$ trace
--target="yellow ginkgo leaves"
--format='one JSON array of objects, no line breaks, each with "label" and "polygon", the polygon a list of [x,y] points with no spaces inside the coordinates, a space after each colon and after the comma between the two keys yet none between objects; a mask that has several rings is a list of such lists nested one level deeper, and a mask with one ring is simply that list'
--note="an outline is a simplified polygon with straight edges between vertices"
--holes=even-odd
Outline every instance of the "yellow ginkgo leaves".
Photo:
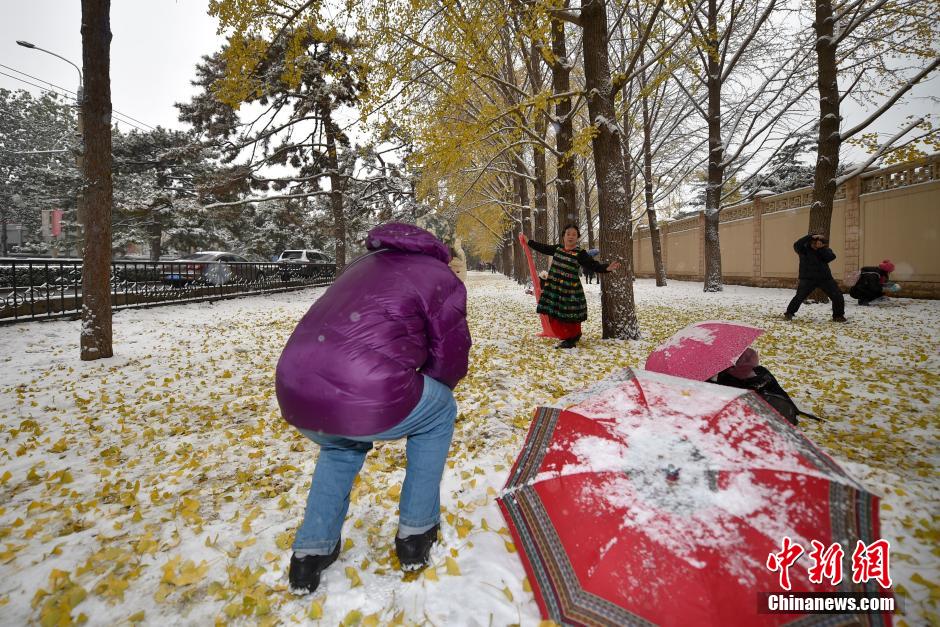
[{"label": "yellow ginkgo leaves", "polygon": [[187,560],[181,563],[182,557],[176,556],[163,565],[163,582],[172,584],[175,586],[184,586],[193,584],[202,580],[209,568],[208,564],[204,561],[197,565],[191,560]]}]

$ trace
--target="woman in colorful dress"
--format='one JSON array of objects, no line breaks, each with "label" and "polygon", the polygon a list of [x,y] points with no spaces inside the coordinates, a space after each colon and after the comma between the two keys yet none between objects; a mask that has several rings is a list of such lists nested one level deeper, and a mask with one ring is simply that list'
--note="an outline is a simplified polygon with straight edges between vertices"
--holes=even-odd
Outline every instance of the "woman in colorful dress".
[{"label": "woman in colorful dress", "polygon": [[547,315],[552,329],[562,341],[555,347],[562,349],[574,348],[581,336],[581,322],[587,319],[587,305],[579,274],[579,266],[595,273],[609,273],[621,267],[618,260],[608,264],[598,262],[577,245],[581,232],[576,224],[567,224],[563,231],[563,243],[559,245],[544,244],[531,240],[523,233],[523,240],[533,251],[552,256],[551,266],[537,309],[538,313]]}]

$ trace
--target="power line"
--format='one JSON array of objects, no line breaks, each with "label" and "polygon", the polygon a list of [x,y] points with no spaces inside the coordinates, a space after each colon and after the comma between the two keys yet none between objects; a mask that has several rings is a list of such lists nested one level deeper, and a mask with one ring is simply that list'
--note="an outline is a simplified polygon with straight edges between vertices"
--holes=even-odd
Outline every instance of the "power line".
[{"label": "power line", "polygon": [[[59,96],[70,97],[75,100],[77,95],[76,93],[51,83],[46,83],[66,93],[60,93],[19,77],[0,71],[0,75],[6,76],[37,88],[44,92],[51,93]],[[131,117],[112,109],[112,114],[117,122],[123,123],[136,129],[142,132],[146,132],[146,129],[132,122],[122,119],[122,117]],[[2,67],[8,67],[1,64]]]},{"label": "power line", "polygon": [[27,84],[38,88],[44,91],[49,92],[55,93],[58,95],[63,95],[46,88],[41,85],[36,84],[16,76],[0,71],[0,75],[9,77]]},{"label": "power line", "polygon": [[[22,71],[0,63],[0,67],[10,70],[49,85],[76,98],[78,93]],[[153,127],[129,115],[112,108],[112,114],[117,114],[122,117],[137,123],[151,130],[155,130]],[[46,91],[52,91],[18,77],[1,72],[0,74],[10,77]],[[144,132],[146,130],[130,122],[123,120],[119,120]]]}]

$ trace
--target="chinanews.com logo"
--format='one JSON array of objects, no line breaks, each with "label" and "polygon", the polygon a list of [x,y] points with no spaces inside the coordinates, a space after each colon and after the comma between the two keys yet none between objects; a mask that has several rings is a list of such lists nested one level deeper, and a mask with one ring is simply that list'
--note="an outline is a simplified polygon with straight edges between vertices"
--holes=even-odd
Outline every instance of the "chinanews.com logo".
[{"label": "chinanews.com logo", "polygon": [[[790,568],[806,553],[811,563],[807,570],[809,581],[814,584],[828,582],[833,586],[839,586],[844,579],[843,566],[845,551],[839,543],[833,543],[828,546],[816,540],[811,540],[811,550],[807,553],[804,547],[785,536],[779,551],[769,553],[765,565],[770,571],[778,573],[778,583],[783,592],[759,592],[759,613],[818,613],[893,612],[896,606],[895,599],[890,593],[884,595],[877,589],[867,592],[817,592],[791,591]],[[858,540],[851,557],[851,580],[853,584],[862,585],[875,582],[884,590],[889,590],[892,584],[890,573],[890,544],[888,540],[880,539],[868,544]]]}]

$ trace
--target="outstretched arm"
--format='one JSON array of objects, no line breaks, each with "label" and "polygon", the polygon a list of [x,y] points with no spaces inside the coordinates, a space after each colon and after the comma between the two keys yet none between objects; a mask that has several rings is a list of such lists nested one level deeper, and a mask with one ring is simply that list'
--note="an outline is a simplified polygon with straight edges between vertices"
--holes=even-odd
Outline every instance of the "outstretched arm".
[{"label": "outstretched arm", "polygon": [[613,272],[619,268],[621,264],[617,261],[610,263],[600,263],[585,251],[582,250],[577,257],[579,263],[587,272],[604,273]]},{"label": "outstretched arm", "polygon": [[554,254],[558,246],[540,243],[530,239],[524,234],[522,234],[522,238],[525,244],[537,252],[548,255],[554,255]]}]

